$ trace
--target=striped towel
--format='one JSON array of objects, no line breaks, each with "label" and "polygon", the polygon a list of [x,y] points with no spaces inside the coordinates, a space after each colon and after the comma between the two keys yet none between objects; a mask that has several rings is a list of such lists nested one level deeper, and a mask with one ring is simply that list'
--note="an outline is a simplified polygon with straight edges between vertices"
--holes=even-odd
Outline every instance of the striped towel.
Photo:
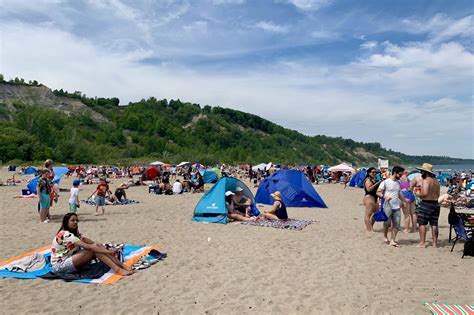
[{"label": "striped towel", "polygon": [[448,304],[428,303],[423,304],[434,314],[447,315],[474,315],[474,307],[471,305]]}]

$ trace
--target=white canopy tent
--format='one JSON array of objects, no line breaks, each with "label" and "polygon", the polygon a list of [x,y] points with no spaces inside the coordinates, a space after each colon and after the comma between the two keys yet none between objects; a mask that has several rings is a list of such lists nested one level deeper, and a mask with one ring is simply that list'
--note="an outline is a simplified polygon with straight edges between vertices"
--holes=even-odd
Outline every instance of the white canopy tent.
[{"label": "white canopy tent", "polygon": [[265,170],[265,169],[267,165],[266,163],[260,163],[260,164],[253,166],[252,169],[254,171],[261,170]]},{"label": "white canopy tent", "polygon": [[345,172],[350,172],[351,174],[355,174],[355,170],[351,167],[343,163],[329,168],[328,170],[332,172],[340,172],[338,171]]}]

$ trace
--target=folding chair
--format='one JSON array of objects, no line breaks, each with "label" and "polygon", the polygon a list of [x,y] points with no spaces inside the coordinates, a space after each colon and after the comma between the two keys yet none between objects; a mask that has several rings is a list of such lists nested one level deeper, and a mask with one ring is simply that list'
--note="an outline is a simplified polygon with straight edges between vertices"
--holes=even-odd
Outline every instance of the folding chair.
[{"label": "folding chair", "polygon": [[[463,239],[466,243],[470,243],[474,242],[473,236],[474,232],[472,228],[467,229],[464,225],[463,219],[460,215],[456,215],[456,218],[453,227],[456,234],[451,251],[452,252],[458,240]],[[463,258],[465,254],[463,253],[462,259]]]}]

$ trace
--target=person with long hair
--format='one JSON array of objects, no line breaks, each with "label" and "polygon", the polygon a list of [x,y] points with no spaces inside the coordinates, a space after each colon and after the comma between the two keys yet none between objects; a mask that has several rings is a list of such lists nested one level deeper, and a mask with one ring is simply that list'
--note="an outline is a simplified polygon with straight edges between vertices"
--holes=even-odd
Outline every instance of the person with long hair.
[{"label": "person with long hair", "polygon": [[408,171],[405,171],[399,181],[401,190],[403,195],[406,202],[402,207],[404,218],[405,223],[404,232],[406,233],[415,232],[417,222],[415,210],[415,197],[414,193],[410,189],[410,181],[407,176],[408,176]]},{"label": "person with long hair", "polygon": [[92,259],[97,258],[111,268],[115,273],[126,276],[133,274],[132,269],[121,262],[115,257],[116,249],[108,249],[80,234],[78,227],[78,216],[74,213],[68,213],[63,218],[61,227],[54,238],[52,243],[51,252],[51,263],[55,272],[62,273],[72,273],[81,269],[87,265]]},{"label": "person with long hair", "polygon": [[377,171],[374,167],[370,167],[366,172],[366,176],[364,180],[364,188],[365,194],[363,199],[363,203],[365,206],[365,215],[364,220],[366,228],[368,232],[373,232],[373,226],[375,222],[372,218],[373,213],[378,210],[378,201],[377,190],[381,182],[376,179],[376,175]]}]

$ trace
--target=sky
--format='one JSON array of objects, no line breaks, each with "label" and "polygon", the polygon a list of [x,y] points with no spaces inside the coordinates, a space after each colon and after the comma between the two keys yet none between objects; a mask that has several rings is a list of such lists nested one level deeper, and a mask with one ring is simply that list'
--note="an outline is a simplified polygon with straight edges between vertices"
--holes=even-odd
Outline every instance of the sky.
[{"label": "sky", "polygon": [[353,139],[364,142],[379,142],[386,148],[414,155],[439,155],[473,159],[474,92],[474,6],[471,1],[375,0],[354,1],[344,0],[153,0],[0,0],[0,71],[7,79],[18,77],[38,81],[52,88],[79,91],[91,97],[118,97],[122,104],[150,97],[174,99],[206,105],[227,107],[255,114],[288,128],[310,135],[320,134]]}]

